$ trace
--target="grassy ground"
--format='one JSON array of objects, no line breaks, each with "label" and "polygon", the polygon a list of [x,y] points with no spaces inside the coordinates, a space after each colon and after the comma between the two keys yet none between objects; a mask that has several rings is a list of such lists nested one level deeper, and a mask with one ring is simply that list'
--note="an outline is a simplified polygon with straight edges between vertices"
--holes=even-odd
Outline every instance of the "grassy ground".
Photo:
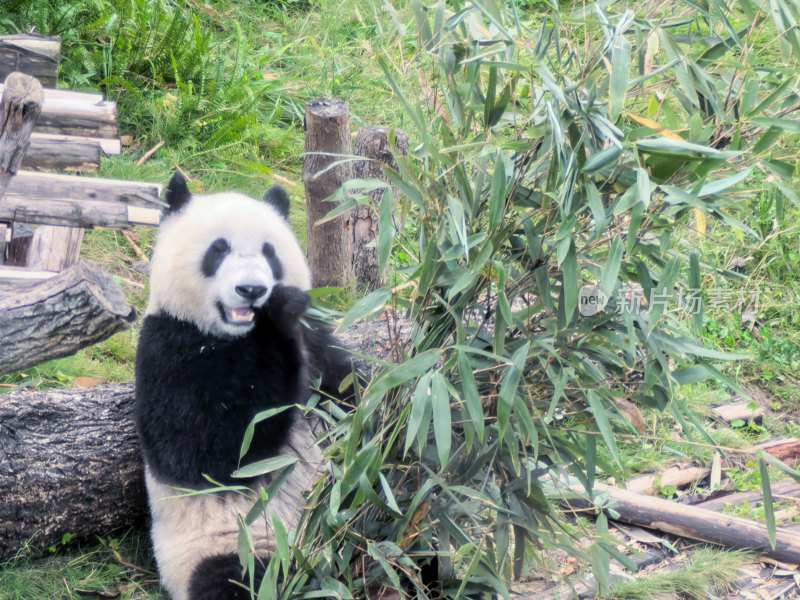
[{"label": "grassy ground", "polygon": [[[334,96],[347,100],[355,125],[408,125],[374,59],[381,52],[396,61],[401,85],[419,97],[420,74],[409,62],[417,49],[395,31],[409,22],[409,9],[376,2],[321,0],[313,5],[268,3],[258,0],[173,3],[167,0],[47,0],[11,0],[0,6],[0,32],[23,31],[33,26],[43,33],[62,35],[64,46],[60,83],[73,89],[100,90],[119,104],[121,132],[127,144],[123,155],[104,159],[100,176],[165,182],[177,167],[190,175],[194,192],[234,188],[258,196],[275,181],[284,182],[293,198],[292,219],[301,238],[305,235],[301,170],[303,105],[308,98]],[[742,271],[742,288],[760,292],[756,319],[747,322],[731,311],[708,314],[703,337],[710,347],[749,352],[755,359],[730,366],[726,375],[748,389],[768,411],[762,427],[743,424],[733,428],[706,421],[710,436],[723,447],[739,448],[776,435],[800,436],[800,326],[800,252],[797,209],[776,206],[776,199],[765,194],[742,209],[742,217],[761,233],[764,241],[750,247],[714,226],[694,241],[713,263]],[[87,597],[161,599],[145,533],[116,531],[93,547],[54,548],[44,556],[23,552],[0,569],[0,598],[10,600]],[[132,380],[136,328],[71,357],[0,378],[5,388],[68,385],[76,376],[93,376],[115,381]],[[82,256],[103,264],[119,281],[132,303],[143,311],[147,297],[146,265],[134,248],[149,254],[155,234],[139,227],[127,237],[112,231],[88,231]],[[683,458],[710,465],[713,452],[708,446],[676,439],[678,424],[670,414],[644,410],[649,436],[621,444],[622,456],[632,471],[656,472]],[[720,387],[700,384],[685,388],[683,399],[701,414],[731,395]],[[719,562],[698,556],[686,574],[702,574],[686,585],[685,597],[704,597],[695,590],[718,584],[700,566]],[[684,583],[652,581],[653,594],[620,591],[618,597],[665,597]],[[758,486],[759,473],[746,462],[739,465],[738,488]],[[142,167],[135,164],[144,152],[162,140],[166,145]]]}]

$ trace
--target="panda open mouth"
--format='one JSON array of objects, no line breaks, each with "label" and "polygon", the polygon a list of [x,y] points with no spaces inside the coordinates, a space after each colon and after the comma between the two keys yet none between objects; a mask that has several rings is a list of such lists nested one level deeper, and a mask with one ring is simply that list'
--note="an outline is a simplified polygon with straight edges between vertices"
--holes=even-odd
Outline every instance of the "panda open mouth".
[{"label": "panda open mouth", "polygon": [[249,325],[254,320],[254,310],[250,307],[241,307],[231,308],[219,303],[218,306],[223,318],[224,322],[235,325]]}]

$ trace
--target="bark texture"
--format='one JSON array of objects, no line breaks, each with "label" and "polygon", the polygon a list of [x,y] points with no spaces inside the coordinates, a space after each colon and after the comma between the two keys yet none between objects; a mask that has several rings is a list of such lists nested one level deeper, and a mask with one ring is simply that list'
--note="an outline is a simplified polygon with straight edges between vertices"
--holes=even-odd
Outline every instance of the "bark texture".
[{"label": "bark texture", "polygon": [[0,102],[0,203],[11,178],[16,174],[27,151],[33,129],[42,110],[43,100],[43,92],[41,84],[34,77],[14,72],[7,77]]},{"label": "bark texture", "polygon": [[[351,154],[348,107],[344,102],[330,99],[318,99],[307,102],[305,118],[305,154],[303,168],[303,179],[306,195],[308,260],[315,287],[349,285],[351,279],[349,235],[346,231],[347,220],[343,215],[321,225],[316,223],[336,206],[326,201],[350,176],[352,171],[350,163],[344,159]],[[330,166],[338,162],[338,166]]]},{"label": "bark texture", "polygon": [[124,295],[112,278],[96,265],[80,262],[58,276],[30,285],[0,289],[0,374],[21,370],[54,359],[70,355],[85,347],[101,341],[129,327],[136,313],[125,299]]},{"label": "bark texture", "polygon": [[[351,258],[355,280],[358,286],[373,290],[385,284],[385,273],[380,273],[376,241],[378,235],[380,219],[379,209],[384,190],[376,190],[370,193],[370,205],[359,204],[351,211],[347,230],[351,236],[350,246],[352,250]],[[391,129],[384,127],[364,127],[358,132],[355,143],[354,154],[364,157],[368,160],[355,160],[353,164],[353,179],[377,178],[388,181],[382,172],[385,166],[396,170],[397,166],[392,153],[393,149],[403,155],[407,155],[409,148],[409,135],[400,130],[395,130],[395,148],[391,146],[389,136]],[[397,198],[397,190],[393,189],[394,197]]]},{"label": "bark texture", "polygon": [[8,559],[27,543],[42,548],[61,543],[64,534],[71,534],[73,541],[93,540],[95,536],[130,525],[147,512],[142,469],[134,425],[133,408],[134,384],[118,384],[85,389],[53,390],[45,392],[14,391],[0,396],[0,545],[0,560]]}]

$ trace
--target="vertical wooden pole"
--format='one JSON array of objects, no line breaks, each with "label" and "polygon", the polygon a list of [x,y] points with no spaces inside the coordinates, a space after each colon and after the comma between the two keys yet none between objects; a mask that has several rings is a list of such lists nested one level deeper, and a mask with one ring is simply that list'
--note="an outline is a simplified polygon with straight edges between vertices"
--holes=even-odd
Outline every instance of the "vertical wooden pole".
[{"label": "vertical wooden pole", "polygon": [[[369,205],[358,204],[350,213],[350,225],[347,231],[351,234],[352,262],[355,281],[358,286],[373,290],[385,284],[385,274],[379,271],[377,246],[373,242],[377,237],[379,229],[379,207],[384,190],[376,190],[370,193],[371,200]],[[389,139],[390,128],[385,127],[364,127],[358,132],[355,143],[354,154],[369,160],[355,160],[353,164],[353,179],[377,178],[386,181],[383,171],[384,165],[397,169]],[[409,135],[401,130],[395,130],[395,150],[405,156],[409,150]],[[397,189],[392,191],[397,198]]]},{"label": "vertical wooden pole", "polygon": [[348,106],[342,101],[331,99],[318,99],[307,102],[305,117],[305,153],[303,167],[303,179],[306,195],[308,260],[315,286],[348,286],[351,280],[349,236],[346,231],[347,219],[342,216],[320,225],[315,224],[334,208],[335,204],[326,201],[346,180],[350,179],[351,163],[346,159],[351,153]]},{"label": "vertical wooden pole", "polygon": [[16,174],[29,146],[32,130],[41,112],[44,97],[41,84],[34,78],[15,71],[6,78],[0,106],[0,202],[10,179]]},{"label": "vertical wooden pole", "polygon": [[[10,180],[17,172],[30,144],[30,137],[37,119],[41,112],[44,96],[41,84],[34,78],[14,71],[6,79],[0,103],[0,203]],[[6,234],[11,227],[3,224],[0,242],[0,262],[5,262],[6,246]]]}]

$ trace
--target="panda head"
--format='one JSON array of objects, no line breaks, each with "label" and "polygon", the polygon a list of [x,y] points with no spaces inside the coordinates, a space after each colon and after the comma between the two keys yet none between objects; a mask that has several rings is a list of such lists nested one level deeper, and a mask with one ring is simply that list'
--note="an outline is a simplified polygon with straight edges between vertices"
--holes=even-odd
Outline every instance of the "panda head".
[{"label": "panda head", "polygon": [[235,192],[193,196],[189,191],[185,179],[177,172],[168,185],[166,199],[168,205],[158,236],[151,263],[151,292],[147,314],[166,313],[180,320],[194,324],[203,332],[220,337],[236,337],[246,335],[254,326],[256,311],[266,305],[276,285],[281,284],[307,290],[311,287],[311,277],[303,252],[288,222],[289,199],[285,191],[277,185],[269,189],[262,202]]}]

